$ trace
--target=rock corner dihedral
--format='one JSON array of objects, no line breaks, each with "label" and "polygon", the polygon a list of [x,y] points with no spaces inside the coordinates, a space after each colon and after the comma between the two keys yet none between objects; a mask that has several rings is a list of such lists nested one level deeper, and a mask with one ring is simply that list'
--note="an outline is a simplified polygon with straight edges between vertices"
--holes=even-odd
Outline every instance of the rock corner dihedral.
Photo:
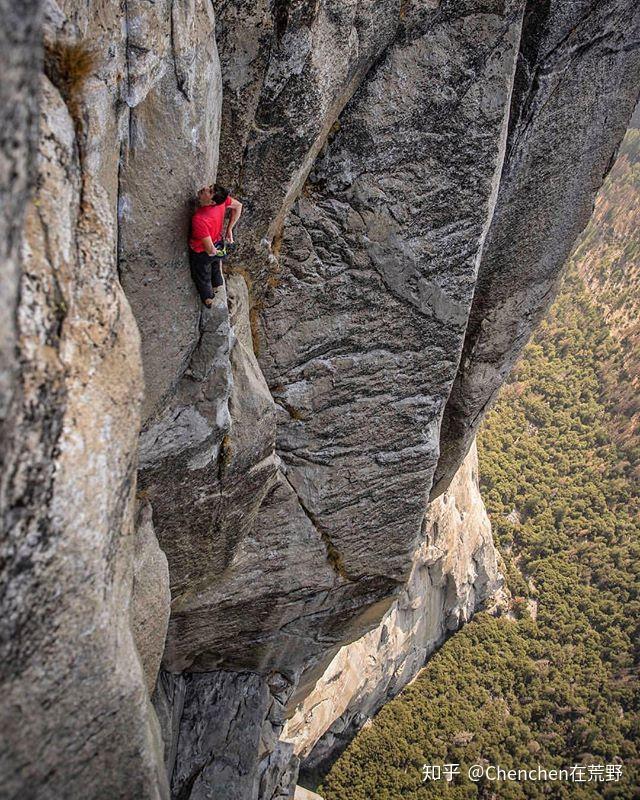
[{"label": "rock corner dihedral", "polygon": [[[418,667],[431,649],[501,585],[489,531],[482,521],[471,445],[480,421],[555,291],[556,281],[631,116],[640,85],[640,11],[635,0],[536,3],[532,0],[388,0],[297,2],[178,0],[0,2],[3,15],[0,164],[2,276],[1,336],[2,514],[2,683],[0,775],[7,798],[151,798],[269,800],[293,796],[300,757],[319,764]],[[204,177],[222,182],[245,206],[221,301],[203,312],[189,277],[186,245],[192,200]],[[358,687],[344,677],[344,696],[325,688],[349,645],[362,656],[371,642],[382,663]],[[312,724],[297,724],[313,692],[324,701]],[[410,625],[404,640],[394,625]]]}]

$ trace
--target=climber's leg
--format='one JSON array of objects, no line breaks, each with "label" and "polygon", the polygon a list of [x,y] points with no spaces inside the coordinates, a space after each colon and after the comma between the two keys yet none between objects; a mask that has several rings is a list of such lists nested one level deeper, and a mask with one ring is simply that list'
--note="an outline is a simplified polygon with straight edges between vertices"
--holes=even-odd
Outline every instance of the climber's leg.
[{"label": "climber's leg", "polygon": [[222,258],[215,258],[211,260],[211,283],[213,287],[214,293],[218,287],[223,286],[224,282],[222,272]]},{"label": "climber's leg", "polygon": [[197,253],[190,249],[189,252],[191,275],[203,303],[208,306],[211,305],[214,294],[212,283],[212,258],[205,252],[201,253]]}]

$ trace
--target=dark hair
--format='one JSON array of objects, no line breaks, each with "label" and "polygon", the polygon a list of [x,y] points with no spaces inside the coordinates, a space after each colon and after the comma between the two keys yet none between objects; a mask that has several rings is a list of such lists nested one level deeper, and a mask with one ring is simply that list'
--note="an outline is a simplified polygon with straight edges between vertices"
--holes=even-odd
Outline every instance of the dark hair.
[{"label": "dark hair", "polygon": [[213,185],[213,193],[212,204],[216,205],[224,203],[229,195],[229,191],[217,183]]}]

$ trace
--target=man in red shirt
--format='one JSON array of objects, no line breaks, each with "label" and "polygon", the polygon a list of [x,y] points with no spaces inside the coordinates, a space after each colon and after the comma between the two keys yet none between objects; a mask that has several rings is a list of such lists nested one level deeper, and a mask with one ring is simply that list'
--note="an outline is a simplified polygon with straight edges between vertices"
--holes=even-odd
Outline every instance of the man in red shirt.
[{"label": "man in red shirt", "polygon": [[[242,212],[242,203],[229,196],[229,192],[216,184],[204,187],[197,193],[199,207],[193,215],[191,225],[191,236],[189,240],[189,253],[191,274],[202,301],[207,307],[211,307],[216,291],[223,283],[221,264],[225,242],[233,243],[233,229]],[[230,208],[230,216],[225,223],[226,208]]]}]

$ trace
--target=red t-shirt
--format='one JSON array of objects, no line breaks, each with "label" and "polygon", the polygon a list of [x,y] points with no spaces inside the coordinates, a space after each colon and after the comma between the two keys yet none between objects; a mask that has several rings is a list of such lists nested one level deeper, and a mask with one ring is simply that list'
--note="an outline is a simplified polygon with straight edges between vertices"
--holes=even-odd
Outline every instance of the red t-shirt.
[{"label": "red t-shirt", "polygon": [[189,240],[189,246],[195,252],[204,252],[205,250],[201,240],[210,236],[214,245],[218,242],[222,240],[222,231],[225,213],[227,208],[232,203],[232,197],[228,196],[224,202],[217,205],[202,206],[197,209],[192,218],[191,227],[191,237]]}]

